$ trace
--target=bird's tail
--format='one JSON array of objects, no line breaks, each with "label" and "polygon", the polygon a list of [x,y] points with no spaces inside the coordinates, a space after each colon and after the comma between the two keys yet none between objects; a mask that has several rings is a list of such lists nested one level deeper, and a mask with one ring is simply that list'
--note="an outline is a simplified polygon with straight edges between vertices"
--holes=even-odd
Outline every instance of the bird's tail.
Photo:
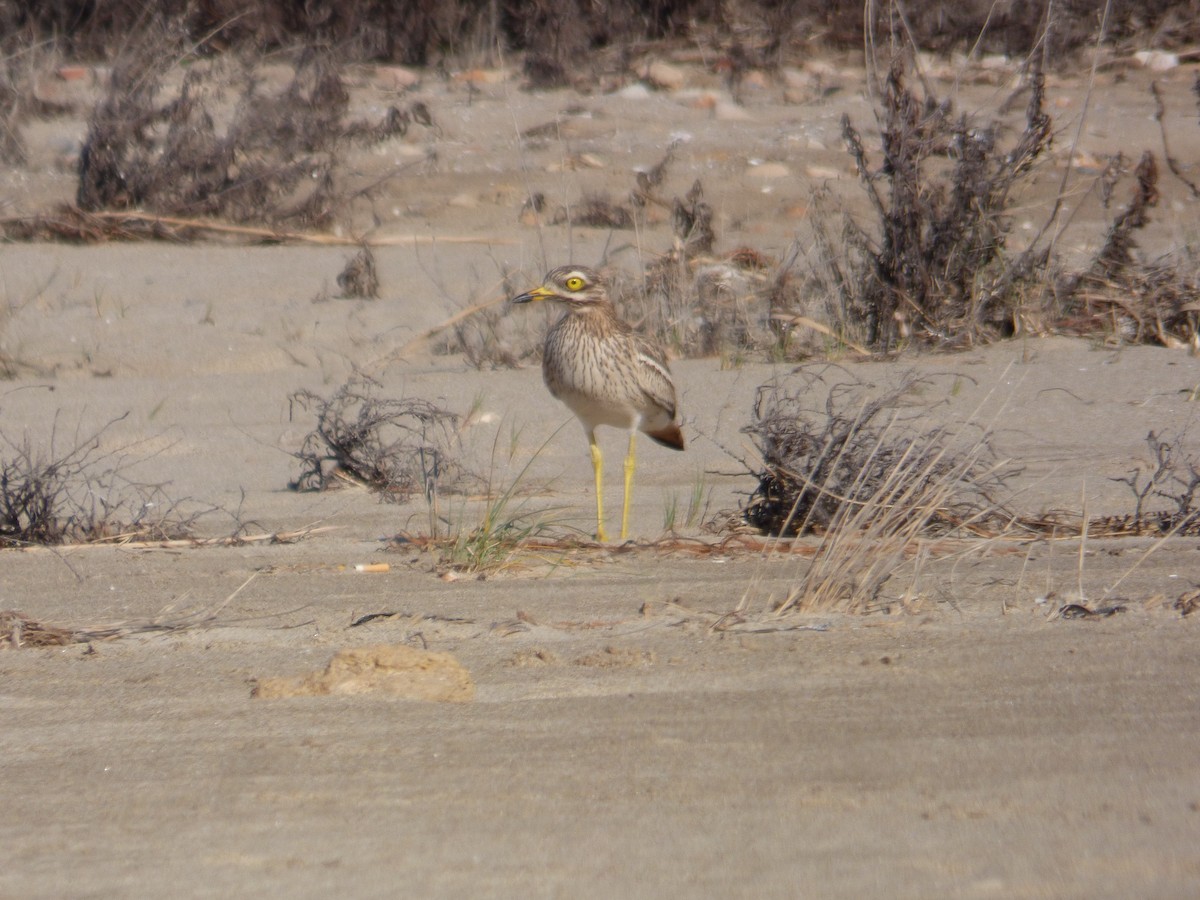
[{"label": "bird's tail", "polygon": [[668,426],[658,430],[645,432],[651,439],[664,446],[681,451],[685,449],[685,441],[681,430],[677,424],[672,423]]}]

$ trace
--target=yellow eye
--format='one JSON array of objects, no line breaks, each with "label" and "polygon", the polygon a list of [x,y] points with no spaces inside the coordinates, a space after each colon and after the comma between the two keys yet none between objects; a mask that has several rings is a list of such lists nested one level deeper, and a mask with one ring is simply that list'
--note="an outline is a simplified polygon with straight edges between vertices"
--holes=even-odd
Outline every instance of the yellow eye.
[{"label": "yellow eye", "polygon": [[580,291],[585,285],[584,279],[578,276],[572,276],[566,279],[565,285],[569,291]]}]

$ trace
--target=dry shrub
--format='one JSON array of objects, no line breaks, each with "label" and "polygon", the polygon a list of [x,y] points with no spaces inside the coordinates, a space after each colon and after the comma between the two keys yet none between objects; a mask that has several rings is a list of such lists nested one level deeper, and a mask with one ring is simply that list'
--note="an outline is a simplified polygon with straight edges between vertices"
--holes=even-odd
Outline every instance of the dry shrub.
[{"label": "dry shrub", "polygon": [[1141,534],[1156,532],[1166,533],[1193,534],[1200,532],[1200,457],[1188,450],[1186,430],[1172,439],[1161,438],[1152,431],[1147,435],[1147,444],[1153,463],[1145,473],[1139,467],[1123,478],[1113,479],[1128,486],[1134,497],[1135,507],[1129,522],[1124,523],[1125,529]]},{"label": "dry shrub", "polygon": [[[92,113],[80,163],[76,204],[83,210],[142,208],[162,215],[223,217],[235,221],[313,227],[328,227],[355,198],[368,192],[374,185],[352,190],[342,164],[342,152],[350,143],[372,144],[405,134],[412,123],[432,124],[428,111],[421,103],[403,110],[392,106],[378,123],[348,119],[349,95],[332,55],[309,51],[300,56],[289,83],[276,92],[265,90],[252,64],[227,59],[215,61],[192,60],[176,92],[167,92],[166,83],[186,54],[177,36],[167,35],[160,41],[145,41],[115,64],[106,93]],[[237,93],[231,109],[221,112],[225,94],[231,88]]]},{"label": "dry shrub", "polygon": [[400,503],[418,492],[431,493],[451,487],[463,477],[458,441],[458,416],[424,400],[413,398],[391,399],[378,396],[379,383],[360,374],[343,385],[328,399],[307,390],[297,391],[290,400],[298,408],[316,416],[316,428],[305,437],[300,450],[292,454],[300,462],[301,472],[288,487],[300,491],[320,491],[340,486],[348,481],[364,485],[379,493],[383,499]]},{"label": "dry shrub", "polygon": [[1000,146],[1001,123],[978,124],[964,114],[955,115],[949,102],[908,87],[901,59],[892,60],[881,102],[882,164],[873,169],[860,136],[846,115],[842,119],[843,135],[877,219],[875,234],[848,217],[844,221],[844,257],[833,250],[836,243],[819,216],[814,218],[823,286],[835,304],[835,318],[872,347],[887,351],[908,335],[932,344],[960,344],[988,336],[1011,335],[1023,293],[1016,286],[1029,280],[1047,261],[1032,248],[1014,257],[1005,251],[1011,222],[1008,211],[1014,190],[1051,143],[1050,117],[1044,112],[1043,76],[1034,66],[1024,129],[1007,148]]},{"label": "dry shrub", "polygon": [[579,202],[569,207],[561,207],[556,210],[550,221],[552,225],[569,224],[575,226],[616,229],[632,229],[634,225],[634,217],[629,208],[601,195],[587,195]]},{"label": "dry shrub", "polygon": [[809,365],[761,386],[756,395],[753,423],[745,427],[761,458],[761,466],[751,467],[759,483],[743,513],[745,521],[768,534],[783,536],[830,532],[851,523],[855,532],[875,527],[875,519],[908,529],[916,521],[918,533],[977,525],[1002,514],[995,495],[1013,471],[997,464],[985,430],[975,428],[976,434],[928,424],[931,404],[914,404],[907,399],[930,383],[909,373],[896,386],[880,392],[872,385],[856,380],[828,382],[830,373],[848,374],[836,367]]},{"label": "dry shrub", "polygon": [[30,119],[62,116],[76,112],[77,97],[55,90],[62,56],[53,42],[31,42],[22,34],[7,30],[0,22],[0,163],[21,167],[29,162],[23,134],[24,127]]},{"label": "dry shrub", "polygon": [[557,312],[550,304],[534,304],[537,308],[522,316],[513,316],[508,304],[499,301],[524,291],[529,282],[542,274],[515,273],[505,270],[501,279],[500,296],[493,301],[475,304],[454,318],[453,324],[442,332],[433,349],[435,353],[447,355],[461,353],[470,365],[478,369],[518,368],[539,361],[545,332]]},{"label": "dry shrub", "polygon": [[680,356],[697,357],[784,350],[787,336],[773,325],[773,314],[799,304],[799,296],[789,277],[795,254],[780,264],[747,247],[718,258],[712,254],[716,239],[713,209],[704,197],[703,183],[697,178],[682,197],[663,198],[659,192],[678,145],[671,144],[658,164],[639,175],[630,200],[638,212],[653,204],[671,210],[672,248],[648,263],[639,282],[610,274],[613,298],[618,310],[641,330]]},{"label": "dry shrub", "polygon": [[[827,0],[732,0],[536,0],[520,3],[491,0],[422,0],[403,3],[373,0],[121,0],[0,0],[0,34],[19,33],[30,42],[54,40],[73,56],[109,57],[134,34],[177,20],[186,20],[189,37],[210,52],[234,47],[271,51],[298,46],[337,46],[355,60],[385,60],[425,66],[506,49],[527,50],[530,81],[552,86],[586,78],[605,47],[631,51],[648,41],[681,40],[700,45],[735,76],[739,65],[770,66],[808,52],[814,35],[827,47],[855,50],[863,47],[864,24],[875,32],[894,24],[898,8],[903,9],[906,29],[920,48],[945,51],[977,45],[981,51],[1024,56],[1046,39],[1051,59],[1071,59],[1071,52],[1093,42],[1097,17],[1096,0],[1061,0],[1052,5],[1053,18],[1047,30],[1047,3],[1028,0],[997,4],[991,0],[970,0],[954,4],[832,3]],[[1193,0],[1113,0],[1108,11],[1108,42],[1124,46],[1186,47],[1200,42],[1200,2]]]},{"label": "dry shrub", "polygon": [[435,347],[435,352],[443,354],[461,353],[469,364],[479,370],[489,369],[516,368],[539,361],[545,330],[540,331],[527,323],[515,320],[506,307],[492,306],[454,324]]},{"label": "dry shrub", "polygon": [[167,496],[164,485],[140,483],[129,479],[124,472],[134,463],[117,451],[102,449],[102,439],[106,431],[120,419],[112,420],[93,434],[83,435],[76,431],[67,442],[68,450],[58,449],[65,441],[60,437],[57,418],[46,445],[36,445],[27,433],[18,441],[0,433],[3,454],[0,458],[0,546],[49,545],[110,539],[119,536],[132,539],[164,540],[187,538],[198,515],[181,515],[182,503]]},{"label": "dry shrub", "polygon": [[342,291],[342,296],[346,298],[379,299],[379,282],[373,253],[369,246],[364,245],[357,255],[348,261],[342,272],[337,277],[337,282]]},{"label": "dry shrub", "polygon": [[[743,430],[751,436],[762,458],[758,487],[743,513],[746,521],[774,535],[818,534],[821,538],[813,556],[774,613],[834,611],[864,613],[917,601],[913,586],[923,561],[922,539],[956,530],[1000,530],[1010,518],[994,497],[1015,470],[995,458],[988,430],[971,422],[956,428],[928,425],[929,404],[907,404],[907,396],[929,385],[909,373],[896,387],[881,392],[862,382],[828,382],[832,367],[797,369],[789,379],[768,383],[758,390],[754,423]],[[900,597],[884,598],[883,588],[911,562],[911,586]],[[824,407],[809,405],[824,394]]]},{"label": "dry shrub", "polygon": [[702,185],[698,179],[682,200],[676,198],[672,205],[672,224],[675,240],[674,247],[647,267],[645,279],[646,311],[643,316],[649,329],[662,342],[683,356],[737,356],[749,352],[769,353],[776,361],[806,355],[808,348],[793,340],[790,331],[778,323],[783,313],[794,314],[804,305],[792,271],[799,250],[795,244],[781,262],[748,247],[740,247],[717,258],[711,253],[715,237],[712,208],[704,201]]},{"label": "dry shrub", "polygon": [[[1200,350],[1200,269],[1194,249],[1186,247],[1147,263],[1138,257],[1135,233],[1150,222],[1150,210],[1158,204],[1158,168],[1154,154],[1146,150],[1134,172],[1135,182],[1132,198],[1111,222],[1103,243],[1089,267],[1063,280],[1059,290],[1061,306],[1061,327],[1087,335],[1106,331],[1122,341],[1134,343],[1156,342],[1171,347],[1189,345]],[[1124,159],[1119,154],[1111,166],[1118,170],[1124,167]]]}]

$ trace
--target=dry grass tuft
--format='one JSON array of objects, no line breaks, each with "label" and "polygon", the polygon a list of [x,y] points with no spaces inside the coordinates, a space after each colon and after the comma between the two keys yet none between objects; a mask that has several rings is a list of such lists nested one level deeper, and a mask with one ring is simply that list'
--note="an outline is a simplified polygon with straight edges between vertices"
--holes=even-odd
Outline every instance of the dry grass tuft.
[{"label": "dry grass tuft", "polygon": [[[1146,150],[1134,171],[1135,184],[1128,204],[1113,218],[1100,249],[1088,268],[1065,280],[1059,291],[1064,309],[1061,327],[1082,334],[1108,333],[1121,342],[1138,343],[1155,342],[1167,347],[1189,347],[1200,351],[1200,264],[1193,249],[1187,247],[1148,263],[1138,258],[1135,234],[1150,222],[1150,211],[1160,200],[1158,185],[1159,171],[1154,154]],[[1119,171],[1126,163],[1119,153],[1112,166]]]},{"label": "dry grass tuft", "polygon": [[752,424],[742,429],[753,439],[763,464],[755,473],[759,484],[742,514],[749,524],[772,535],[826,534],[849,527],[856,535],[879,526],[889,531],[916,526],[915,533],[926,534],[982,525],[1003,515],[994,496],[1013,471],[996,460],[986,431],[979,429],[971,440],[947,427],[927,425],[932,404],[915,402],[910,398],[931,384],[908,373],[895,387],[881,391],[861,381],[827,382],[833,367],[811,365],[762,386],[757,393]]},{"label": "dry grass tuft", "polygon": [[112,640],[139,634],[167,634],[218,626],[218,616],[238,594],[258,576],[256,572],[224,599],[210,606],[180,612],[172,604],[150,619],[78,626],[52,625],[33,618],[13,609],[0,610],[0,649],[40,648]]},{"label": "dry grass tuft", "polygon": [[458,449],[458,416],[424,400],[412,398],[396,399],[378,397],[379,383],[361,374],[346,383],[327,399],[305,389],[292,395],[291,402],[300,409],[316,416],[316,426],[293,455],[301,463],[301,473],[288,487],[300,491],[329,490],[350,481],[377,491],[383,499],[400,502],[421,491],[429,496],[452,485],[464,476]]},{"label": "dry grass tuft", "polygon": [[93,434],[74,433],[67,442],[68,448],[62,451],[57,418],[45,445],[36,445],[27,432],[19,441],[0,433],[0,547],[90,542],[120,538],[147,540],[174,540],[188,537],[199,514],[182,515],[182,502],[168,497],[164,485],[140,483],[129,479],[124,472],[136,461],[124,458],[125,449],[110,450],[103,447],[104,432],[121,419],[112,420]]}]

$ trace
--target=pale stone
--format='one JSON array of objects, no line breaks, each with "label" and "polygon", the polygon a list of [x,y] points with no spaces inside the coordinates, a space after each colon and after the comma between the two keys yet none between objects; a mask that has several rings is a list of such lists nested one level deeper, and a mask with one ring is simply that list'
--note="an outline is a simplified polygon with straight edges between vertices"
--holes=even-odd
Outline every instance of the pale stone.
[{"label": "pale stone", "polygon": [[686,72],[680,67],[658,60],[651,60],[642,69],[640,75],[647,83],[661,90],[674,91],[681,89],[686,84],[687,78]]},{"label": "pale stone", "polygon": [[782,163],[776,162],[765,162],[755,166],[751,166],[747,171],[747,176],[750,177],[763,180],[769,180],[789,177],[791,173],[788,167]]}]

